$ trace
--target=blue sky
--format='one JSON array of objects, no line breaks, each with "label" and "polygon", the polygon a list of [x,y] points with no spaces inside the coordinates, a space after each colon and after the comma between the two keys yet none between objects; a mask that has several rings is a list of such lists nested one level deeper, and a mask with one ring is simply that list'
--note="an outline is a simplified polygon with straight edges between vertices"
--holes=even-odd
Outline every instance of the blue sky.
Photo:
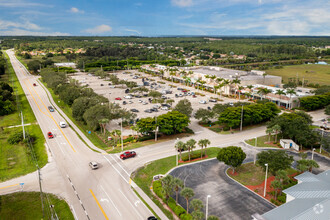
[{"label": "blue sky", "polygon": [[148,36],[171,35],[312,35],[316,36],[323,35],[330,36],[330,0],[324,0],[136,0],[33,0],[0,0],[0,35],[69,35],[74,36],[78,35],[91,36],[124,36],[135,35]]}]

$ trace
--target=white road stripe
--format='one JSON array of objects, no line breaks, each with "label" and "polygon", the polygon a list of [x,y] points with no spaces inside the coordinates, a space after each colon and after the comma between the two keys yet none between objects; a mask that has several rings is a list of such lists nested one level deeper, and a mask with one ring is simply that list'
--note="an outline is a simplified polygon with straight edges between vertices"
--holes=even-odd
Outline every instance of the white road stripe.
[{"label": "white road stripe", "polygon": [[109,160],[109,159],[104,156],[104,157],[108,162],[116,171],[124,180],[126,183],[129,183],[118,170],[116,167],[115,169],[115,167]]},{"label": "white road stripe", "polygon": [[130,176],[130,174],[120,165],[121,164],[119,163],[123,161],[118,162],[117,162],[115,158],[110,154],[109,154],[111,158],[115,161],[116,161],[117,163],[128,176],[129,178]]},{"label": "white road stripe", "polygon": [[144,219],[139,213],[136,209],[135,207],[125,195],[120,189],[118,189],[121,193],[126,199],[130,204],[139,216],[141,219]]},{"label": "white road stripe", "polygon": [[72,205],[71,204],[71,209],[73,213],[75,219],[78,220],[78,218],[74,209]]},{"label": "white road stripe", "polygon": [[120,212],[116,206],[107,193],[102,186],[101,184],[101,188],[111,202],[117,211],[120,216],[122,216]]}]

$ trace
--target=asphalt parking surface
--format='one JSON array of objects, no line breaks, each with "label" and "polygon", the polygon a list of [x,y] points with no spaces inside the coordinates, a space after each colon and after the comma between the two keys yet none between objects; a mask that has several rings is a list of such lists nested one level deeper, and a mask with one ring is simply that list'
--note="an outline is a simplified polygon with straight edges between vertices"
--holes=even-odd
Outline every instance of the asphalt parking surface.
[{"label": "asphalt parking surface", "polygon": [[[274,208],[274,206],[240,185],[226,176],[225,171],[227,167],[225,164],[221,163],[216,159],[207,161],[181,167],[180,167],[172,171],[170,174],[183,180],[186,187],[190,187],[194,190],[195,194],[193,198],[197,198],[203,201],[204,205],[206,204],[206,199],[207,195],[212,195],[209,199],[209,208],[208,215],[215,215],[222,219],[234,220],[237,219],[251,219],[251,215],[257,213],[262,214]],[[179,203],[186,209],[186,200],[179,195]],[[205,213],[206,206],[201,210]]]}]

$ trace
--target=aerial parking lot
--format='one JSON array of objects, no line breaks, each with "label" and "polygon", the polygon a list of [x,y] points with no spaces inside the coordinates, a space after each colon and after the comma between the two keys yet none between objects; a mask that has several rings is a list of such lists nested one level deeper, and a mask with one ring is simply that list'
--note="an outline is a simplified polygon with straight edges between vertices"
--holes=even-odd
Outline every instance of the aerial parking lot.
[{"label": "aerial parking lot", "polygon": [[[184,181],[185,186],[193,189],[195,193],[194,199],[195,198],[202,200],[205,205],[207,195],[211,195],[208,201],[208,214],[217,216],[221,219],[233,220],[252,219],[251,216],[256,213],[264,213],[276,207],[275,206],[261,198],[228,177],[225,172],[227,167],[224,163],[220,163],[217,159],[213,159],[207,161],[177,168],[170,173],[173,177],[177,177]],[[179,201],[180,205],[186,208],[186,200],[180,196]],[[202,211],[205,213],[205,206]]]},{"label": "aerial parking lot", "polygon": [[[191,102],[193,109],[193,113],[197,111],[200,108],[211,109],[215,104],[220,103],[222,104],[227,103],[235,102],[239,101],[222,97],[222,102],[215,99],[216,95],[189,87],[179,83],[174,83],[162,80],[158,77],[154,77],[150,75],[133,70],[128,71],[118,71],[114,73],[120,80],[131,81],[136,82],[138,86],[142,87],[143,86],[151,91],[152,90],[162,93],[163,103],[152,103],[152,97],[148,96],[148,92],[139,92],[131,93],[125,85],[114,85],[107,79],[101,79],[101,77],[95,76],[89,73],[78,72],[71,77],[79,82],[82,86],[86,86],[93,89],[96,93],[104,96],[111,102],[119,104],[120,106],[137,114],[137,118],[153,117],[165,113],[176,105],[180,100],[187,99]],[[166,103],[167,100],[173,100],[173,103]]]}]

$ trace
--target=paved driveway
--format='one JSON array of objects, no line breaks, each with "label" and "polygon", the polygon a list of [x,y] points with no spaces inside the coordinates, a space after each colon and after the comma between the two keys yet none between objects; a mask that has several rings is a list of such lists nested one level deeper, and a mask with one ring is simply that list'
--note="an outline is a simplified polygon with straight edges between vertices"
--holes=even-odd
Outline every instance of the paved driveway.
[{"label": "paved driveway", "polygon": [[[201,199],[205,205],[206,203],[206,195],[212,195],[209,199],[209,215],[215,215],[223,219],[228,219],[232,220],[239,219],[251,219],[251,214],[258,213],[262,214],[274,208],[275,207],[250,191],[235,182],[226,176],[225,171],[227,166],[215,159],[207,161],[186,166],[173,170],[170,174],[183,180],[186,186],[194,189],[195,194],[194,198]],[[179,203],[184,207],[186,207],[186,202],[180,195]],[[205,214],[205,206],[203,210]]]}]

